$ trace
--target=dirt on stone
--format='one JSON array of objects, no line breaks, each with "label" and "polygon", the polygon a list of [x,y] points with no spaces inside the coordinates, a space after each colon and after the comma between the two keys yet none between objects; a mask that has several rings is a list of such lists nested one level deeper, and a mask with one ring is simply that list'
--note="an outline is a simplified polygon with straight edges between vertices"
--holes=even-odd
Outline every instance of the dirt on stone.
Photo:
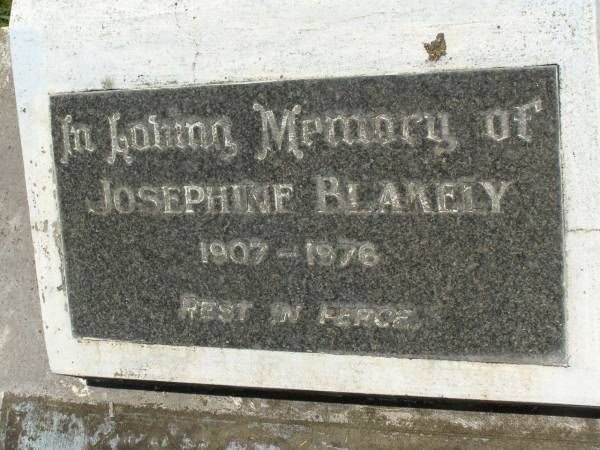
[{"label": "dirt on stone", "polygon": [[446,43],[444,33],[438,33],[435,40],[428,43],[424,43],[424,47],[428,54],[429,61],[439,61],[442,57],[446,55]]}]

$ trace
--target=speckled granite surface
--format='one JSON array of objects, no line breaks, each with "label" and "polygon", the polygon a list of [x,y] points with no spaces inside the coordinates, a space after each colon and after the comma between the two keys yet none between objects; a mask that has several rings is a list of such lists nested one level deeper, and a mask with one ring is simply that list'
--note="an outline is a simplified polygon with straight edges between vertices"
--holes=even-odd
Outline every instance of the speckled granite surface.
[{"label": "speckled granite surface", "polygon": [[[75,333],[79,336],[164,344],[500,361],[561,363],[563,342],[562,229],[560,202],[558,105],[556,67],[420,75],[242,84],[136,91],[112,91],[54,96],[51,101],[53,134],[70,309]],[[325,131],[327,117],[358,115],[367,119],[365,143],[344,144],[341,121],[335,127],[337,146],[328,141],[327,132],[309,134],[312,145],[297,147],[303,153],[289,151],[289,135],[284,133],[280,151],[275,140],[262,160],[261,113],[255,102],[272,111],[279,127],[283,111],[299,104],[296,132],[301,143],[302,120],[320,119]],[[231,121],[232,145],[187,148],[185,135],[177,136],[175,125],[205,119],[209,143],[212,123],[225,117]],[[245,202],[236,213],[233,186],[268,185],[270,214],[261,214],[257,202],[251,215]],[[68,127],[90,126],[93,152],[72,150],[64,165],[63,123],[67,114],[73,118]],[[184,204],[184,186],[200,186],[205,197],[225,186],[231,211],[224,213],[218,200],[211,215],[195,190],[197,203]],[[485,113],[496,109],[508,110],[510,136],[498,142],[485,135]],[[333,195],[327,198],[325,213],[319,213],[317,183],[335,176],[346,203],[344,212]],[[117,136],[128,140],[131,165],[119,152],[111,165],[110,116],[117,125]],[[491,201],[482,183],[489,182],[497,191],[502,181],[512,183],[502,198],[500,213],[491,213]],[[282,303],[301,308],[297,323],[274,321],[272,307]],[[374,117],[382,114],[394,119],[394,135],[391,143],[373,129]],[[140,122],[148,132],[148,149],[134,150],[129,126]],[[527,134],[521,138],[516,107],[540,100],[541,111],[527,110]],[[152,121],[171,127],[171,142],[161,130],[162,149],[155,147]],[[410,199],[410,185],[423,185],[430,208]],[[273,185],[292,185],[293,193],[284,189],[281,211],[276,212]],[[103,213],[101,179],[111,190],[111,212]],[[209,247],[219,241],[238,249],[221,265],[220,245]],[[326,246],[307,254],[307,244],[326,244],[338,253],[330,266]],[[360,246],[371,243],[380,259],[371,266]],[[441,113],[448,113],[450,139],[434,142],[443,134]],[[446,212],[437,194],[443,182],[455,183],[446,189]],[[359,128],[352,122],[348,141],[360,139]],[[354,183],[358,205],[353,211],[349,185]],[[493,130],[499,138],[503,119],[498,115]],[[403,118],[412,116],[406,136],[402,132]],[[428,136],[426,113],[433,117],[434,128]],[[139,126],[135,138],[142,147],[144,132]],[[164,186],[174,200],[166,207]],[[465,189],[470,191],[474,206],[469,207]],[[217,142],[223,142],[222,127],[217,129]],[[391,184],[399,196],[396,209]],[[268,246],[261,262],[256,254]],[[147,186],[145,201],[138,192]],[[248,247],[248,260],[239,248]],[[135,203],[125,201],[130,191]]]}]

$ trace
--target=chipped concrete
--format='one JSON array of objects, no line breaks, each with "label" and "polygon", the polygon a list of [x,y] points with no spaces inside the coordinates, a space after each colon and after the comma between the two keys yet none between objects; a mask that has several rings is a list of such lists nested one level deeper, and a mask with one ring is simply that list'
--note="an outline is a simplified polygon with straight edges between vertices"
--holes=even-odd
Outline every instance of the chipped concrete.
[{"label": "chipped concrete", "polygon": [[[0,283],[0,450],[20,448],[49,449],[183,448],[188,449],[317,449],[478,448],[585,449],[600,448],[600,419],[455,411],[436,409],[361,405],[237,397],[233,396],[107,388],[91,386],[81,379],[50,373],[45,350],[33,259],[27,203],[8,56],[8,39],[5,29],[0,32]],[[40,229],[51,230],[48,224],[39,224]]]}]

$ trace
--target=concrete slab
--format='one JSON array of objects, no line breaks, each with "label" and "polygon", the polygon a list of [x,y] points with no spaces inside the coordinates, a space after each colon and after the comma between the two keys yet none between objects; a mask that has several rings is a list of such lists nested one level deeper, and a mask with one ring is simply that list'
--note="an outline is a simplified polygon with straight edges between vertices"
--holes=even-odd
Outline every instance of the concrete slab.
[{"label": "concrete slab", "polygon": [[[396,449],[400,448],[421,449],[506,449],[511,448],[546,449],[598,449],[600,429],[596,420],[530,416],[471,413],[442,413],[438,411],[394,411],[399,414],[394,419],[379,408],[359,408],[336,405],[328,406],[301,402],[288,409],[287,402],[278,402],[268,415],[247,412],[241,415],[219,414],[195,411],[169,411],[152,406],[137,407],[109,402],[79,404],[40,397],[21,397],[8,395],[0,419],[0,430],[4,430],[4,448],[55,449],[180,448],[191,449],[200,448],[238,450],[247,449],[273,450],[286,449]],[[313,418],[300,420],[295,413],[313,409]],[[355,409],[354,414],[340,420],[349,409]],[[320,416],[324,409],[330,410],[327,417]]]},{"label": "concrete slab", "polygon": [[[33,258],[24,178],[8,52],[8,33],[0,28],[0,449],[162,448],[284,449],[317,449],[476,448],[587,449],[600,448],[600,420],[591,418],[474,412],[424,408],[416,408],[284,400],[134,389],[115,389],[88,385],[83,379],[50,374],[44,344]],[[586,410],[588,416],[600,415]]]}]

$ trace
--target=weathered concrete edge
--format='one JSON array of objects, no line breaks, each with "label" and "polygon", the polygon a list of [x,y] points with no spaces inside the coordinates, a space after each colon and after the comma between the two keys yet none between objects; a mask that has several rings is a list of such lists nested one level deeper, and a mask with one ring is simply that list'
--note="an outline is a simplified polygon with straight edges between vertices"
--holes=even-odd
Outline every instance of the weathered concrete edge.
[{"label": "weathered concrete edge", "polygon": [[[10,59],[9,40],[8,27],[0,27],[0,66],[9,67],[10,65]],[[8,75],[10,71],[7,71],[6,84],[2,78],[0,78],[0,90],[9,89],[13,88],[8,86],[9,82],[9,77]],[[2,404],[2,397],[3,393],[0,390],[0,408]]]},{"label": "weathered concrete edge", "polygon": [[[4,43],[8,41],[8,27],[0,27],[0,65],[7,65],[11,62],[9,60],[9,55],[8,46]],[[0,389],[0,450],[4,450],[4,433],[2,425],[3,421],[2,420],[3,403],[4,397],[4,392]],[[0,90],[5,88],[3,81],[4,80],[0,80]]]},{"label": "weathered concrete edge", "polygon": [[[10,64],[8,46],[6,44],[8,41],[8,27],[0,27],[0,65],[7,66]],[[4,399],[5,395],[4,391],[0,390],[0,450],[4,450],[5,448],[6,421],[4,415]],[[6,87],[4,81],[0,79],[0,89],[5,89]]]},{"label": "weathered concrete edge", "polygon": [[175,412],[153,407],[122,407],[118,405],[69,403],[38,397],[10,397],[0,414],[6,426],[4,447],[8,448],[30,448],[34,449],[61,448],[67,443],[69,448],[189,448],[193,445],[211,448],[257,449],[336,448],[342,450],[370,448],[393,450],[400,448],[426,449],[433,448],[495,449],[528,448],[534,450],[585,449],[596,448],[600,437],[579,435],[574,437],[562,434],[562,429],[551,435],[539,435],[534,433],[525,436],[508,433],[494,435],[457,433],[450,430],[424,430],[413,432],[377,424],[370,426],[357,426],[353,423],[343,424],[294,422],[282,417],[277,420],[262,420],[250,416],[232,417],[185,411]]},{"label": "weathered concrete edge", "polygon": [[385,432],[446,437],[482,438],[506,440],[591,443],[600,444],[600,420],[568,417],[433,410],[429,409],[397,408],[252,399],[243,400],[239,410],[221,411],[207,409],[169,409],[157,404],[134,406],[121,403],[105,402],[86,403],[70,402],[42,396],[24,396],[7,393],[0,412],[0,439],[5,435],[9,412],[24,404],[33,404],[41,411],[60,411],[66,414],[92,411],[99,416],[125,420],[130,417],[145,416],[167,421],[193,421],[209,418],[239,423],[260,422],[302,426],[328,426],[347,429],[380,430]]}]

